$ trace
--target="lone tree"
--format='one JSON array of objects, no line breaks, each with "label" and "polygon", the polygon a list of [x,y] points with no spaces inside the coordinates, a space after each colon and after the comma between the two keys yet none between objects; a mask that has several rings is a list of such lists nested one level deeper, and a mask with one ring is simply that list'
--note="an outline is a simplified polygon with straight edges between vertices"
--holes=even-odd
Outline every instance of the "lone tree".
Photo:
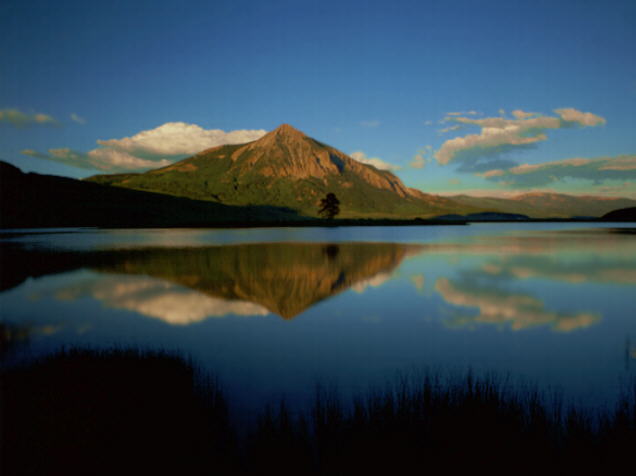
[{"label": "lone tree", "polygon": [[318,213],[328,219],[333,219],[340,211],[339,206],[340,202],[334,193],[328,193],[325,198],[321,199],[321,207]]}]

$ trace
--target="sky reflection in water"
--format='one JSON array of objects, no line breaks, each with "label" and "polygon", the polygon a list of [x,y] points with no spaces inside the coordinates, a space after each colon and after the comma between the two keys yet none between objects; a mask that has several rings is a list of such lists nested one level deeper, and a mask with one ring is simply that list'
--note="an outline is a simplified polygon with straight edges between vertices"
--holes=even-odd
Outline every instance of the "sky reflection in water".
[{"label": "sky reflection in water", "polygon": [[632,317],[636,279],[636,235],[617,229],[565,224],[496,224],[461,227],[358,229],[80,231],[76,233],[3,235],[3,291],[0,295],[1,318],[6,330],[3,347],[15,359],[22,352],[46,353],[62,345],[132,345],[180,350],[218,374],[246,408],[282,394],[298,399],[311,394],[317,381],[337,384],[344,391],[383,382],[397,371],[426,366],[501,372],[564,389],[570,397],[594,402],[613,396],[622,379],[635,373],[636,320]]}]

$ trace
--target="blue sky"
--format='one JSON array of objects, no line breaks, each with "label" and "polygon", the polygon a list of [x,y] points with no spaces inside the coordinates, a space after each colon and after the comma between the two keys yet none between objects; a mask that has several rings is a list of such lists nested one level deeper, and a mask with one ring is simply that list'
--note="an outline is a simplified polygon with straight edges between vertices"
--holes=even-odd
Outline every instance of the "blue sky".
[{"label": "blue sky", "polygon": [[28,171],[78,177],[107,172],[146,169],[175,161],[215,144],[251,140],[285,122],[361,160],[380,159],[409,185],[430,193],[506,195],[533,190],[636,197],[636,1],[570,1],[329,1],[113,1],[109,2],[5,0],[0,5],[0,158]]}]

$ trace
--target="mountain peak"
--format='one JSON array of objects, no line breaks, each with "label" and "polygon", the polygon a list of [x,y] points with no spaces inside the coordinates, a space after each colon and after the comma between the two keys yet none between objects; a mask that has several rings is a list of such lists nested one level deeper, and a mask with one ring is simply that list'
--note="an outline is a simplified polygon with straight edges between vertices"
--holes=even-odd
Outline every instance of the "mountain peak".
[{"label": "mountain peak", "polygon": [[264,136],[265,137],[275,137],[291,139],[300,139],[308,137],[300,131],[294,127],[287,124],[282,124],[275,129]]},{"label": "mountain peak", "polygon": [[306,144],[308,138],[304,133],[285,123],[279,126],[252,143],[252,147],[261,148],[279,148],[281,143],[289,145],[291,144],[296,145]]},{"label": "mountain peak", "polygon": [[280,136],[295,137],[305,137],[305,134],[292,126],[288,124],[284,123],[279,126],[270,133],[276,135]]}]

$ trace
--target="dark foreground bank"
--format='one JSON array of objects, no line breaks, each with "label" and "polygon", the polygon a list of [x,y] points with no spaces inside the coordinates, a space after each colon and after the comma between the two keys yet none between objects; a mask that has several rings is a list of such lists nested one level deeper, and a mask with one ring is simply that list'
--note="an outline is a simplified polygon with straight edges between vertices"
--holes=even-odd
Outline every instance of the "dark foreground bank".
[{"label": "dark foreground bank", "polygon": [[588,411],[569,409],[547,402],[537,391],[513,387],[496,378],[474,378],[470,373],[457,380],[430,374],[398,383],[380,392],[371,392],[347,406],[335,396],[317,391],[315,403],[305,414],[292,416],[283,402],[263,411],[258,423],[245,438],[236,436],[228,408],[232,396],[224,394],[214,380],[199,374],[191,362],[167,353],[130,350],[93,351],[72,349],[19,367],[2,370],[2,474],[292,474],[360,474],[369,473],[406,474],[406,470],[433,474],[484,471],[490,474],[618,474],[622,464],[633,464],[633,451],[636,446],[636,381],[613,411]]}]

